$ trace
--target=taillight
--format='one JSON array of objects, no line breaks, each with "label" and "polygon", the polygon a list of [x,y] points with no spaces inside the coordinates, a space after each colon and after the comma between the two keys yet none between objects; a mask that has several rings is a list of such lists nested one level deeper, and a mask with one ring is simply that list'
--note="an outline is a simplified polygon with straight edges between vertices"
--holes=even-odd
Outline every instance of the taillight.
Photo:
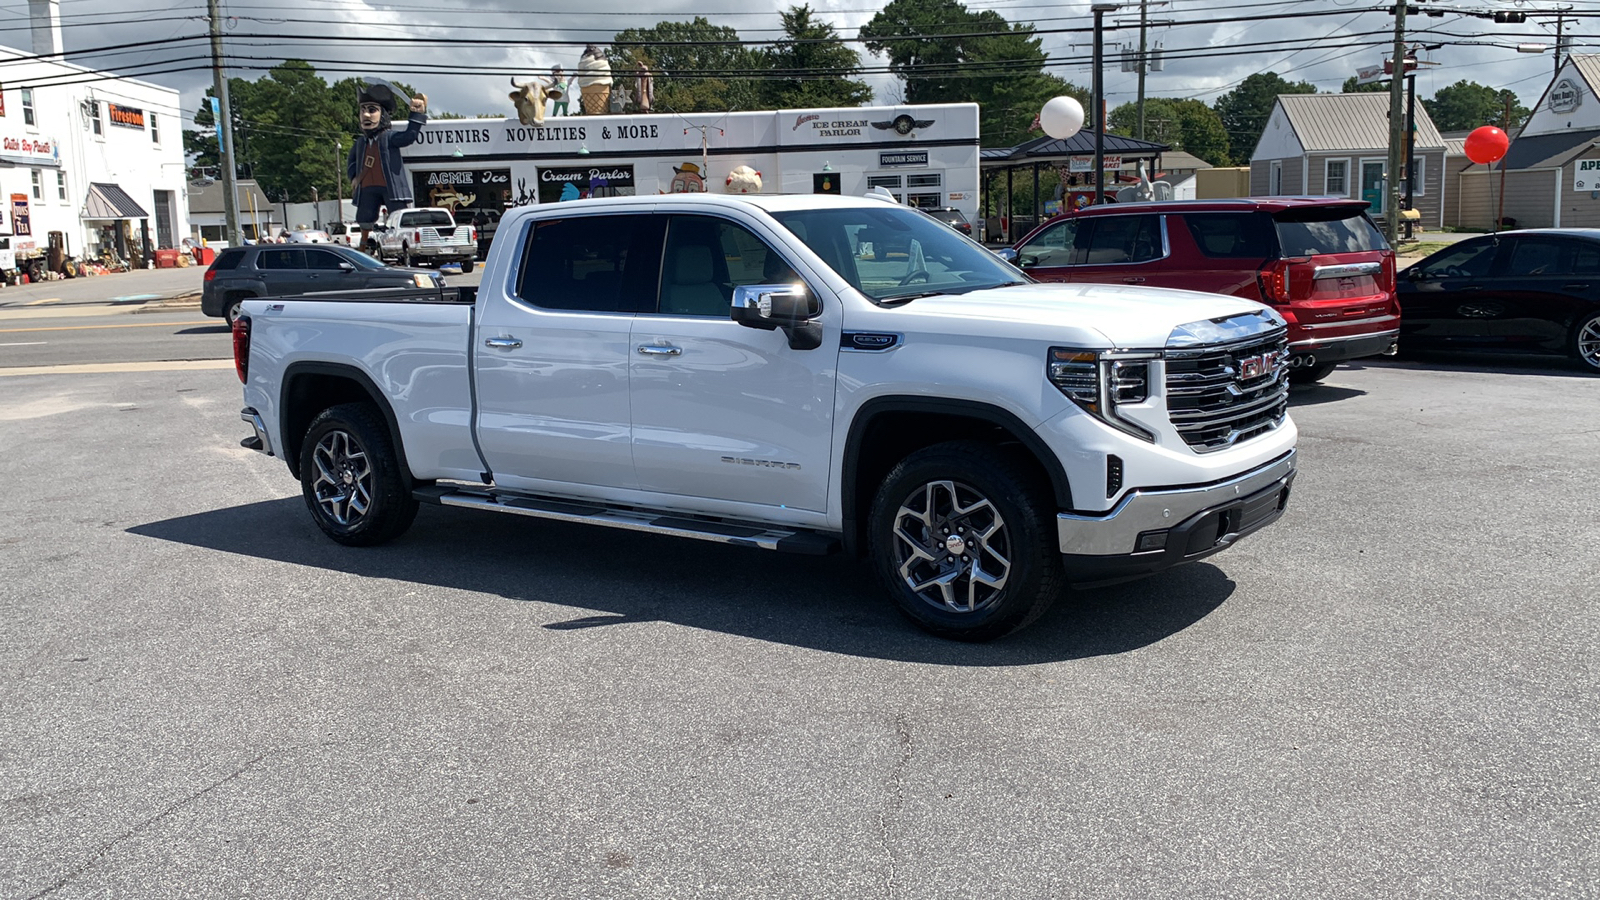
[{"label": "taillight", "polygon": [[204,275],[204,281],[209,282],[213,280],[216,274],[216,270],[208,268]]},{"label": "taillight", "polygon": [[[1287,304],[1292,302],[1295,282],[1291,276],[1294,265],[1309,263],[1310,257],[1286,258],[1268,261],[1258,272],[1258,280],[1264,302],[1271,304]],[[1309,279],[1301,291],[1302,295],[1306,294],[1309,288]],[[1302,277],[1306,278],[1306,273],[1302,273]]]},{"label": "taillight", "polygon": [[414,232],[413,239],[413,243],[420,244],[422,241],[422,237],[419,230],[418,232]]},{"label": "taillight", "polygon": [[1383,256],[1381,274],[1379,280],[1379,286],[1382,291],[1392,294],[1396,291],[1397,279],[1397,266],[1395,254],[1387,253]]},{"label": "taillight", "polygon": [[477,242],[477,233],[475,228],[469,228],[469,242]]},{"label": "taillight", "polygon": [[248,369],[251,319],[247,316],[241,315],[233,322],[232,329],[234,360],[237,374],[242,384],[246,382]]}]

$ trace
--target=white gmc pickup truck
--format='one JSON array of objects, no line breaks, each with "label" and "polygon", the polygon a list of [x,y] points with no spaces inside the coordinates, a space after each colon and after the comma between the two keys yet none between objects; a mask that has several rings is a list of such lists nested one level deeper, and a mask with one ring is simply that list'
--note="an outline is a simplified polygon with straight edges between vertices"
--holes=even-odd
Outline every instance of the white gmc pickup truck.
[{"label": "white gmc pickup truck", "polygon": [[300,482],[312,518],[335,542],[374,545],[405,532],[424,502],[805,553],[843,551],[865,556],[902,612],[930,632],[962,640],[994,639],[1034,621],[1066,587],[1124,580],[1216,553],[1281,516],[1294,478],[1296,430],[1287,413],[1285,321],[1264,305],[1221,295],[1104,285],[1037,284],[987,250],[923,213],[872,198],[698,194],[604,199],[518,209],[501,221],[479,289],[445,289],[392,298],[278,298],[247,301],[233,336],[252,448],[282,458]]}]

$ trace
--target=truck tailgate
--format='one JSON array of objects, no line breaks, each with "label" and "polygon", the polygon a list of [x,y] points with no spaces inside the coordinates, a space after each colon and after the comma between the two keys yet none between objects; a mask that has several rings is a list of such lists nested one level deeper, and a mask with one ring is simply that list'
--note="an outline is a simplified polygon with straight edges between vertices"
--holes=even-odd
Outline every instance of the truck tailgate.
[{"label": "truck tailgate", "polygon": [[294,452],[294,429],[305,425],[284,421],[285,400],[298,391],[318,390],[325,378],[348,378],[360,382],[375,402],[387,403],[403,440],[406,460],[416,478],[476,476],[481,470],[470,432],[471,399],[468,352],[474,306],[449,294],[450,299],[434,293],[435,299],[318,298],[292,297],[249,300],[242,313],[251,319],[248,375],[244,400],[262,416],[276,453]]}]

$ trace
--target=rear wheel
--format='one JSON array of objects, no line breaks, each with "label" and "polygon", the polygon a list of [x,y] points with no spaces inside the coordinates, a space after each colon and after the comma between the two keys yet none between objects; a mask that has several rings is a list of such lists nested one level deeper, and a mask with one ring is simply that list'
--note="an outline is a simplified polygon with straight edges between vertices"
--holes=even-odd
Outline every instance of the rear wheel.
[{"label": "rear wheel", "polygon": [[463,274],[472,272],[476,262],[471,258],[464,260],[460,263],[460,267]]},{"label": "rear wheel", "polygon": [[1310,384],[1319,382],[1330,374],[1337,365],[1332,362],[1327,362],[1296,368],[1289,372],[1289,381],[1293,384]]},{"label": "rear wheel", "polygon": [[936,635],[963,641],[988,641],[1020,629],[1044,614],[1063,588],[1064,571],[1050,511],[1043,505],[1052,495],[1048,483],[1018,454],[977,442],[951,442],[926,448],[909,456],[890,471],[873,502],[868,528],[872,564],[901,611],[922,628]]},{"label": "rear wheel", "polygon": [[301,446],[300,470],[304,499],[316,523],[333,541],[352,546],[379,545],[402,534],[413,522],[419,506],[411,493],[410,478],[403,472],[385,424],[377,410],[369,403],[352,403],[326,409],[314,419]]},{"label": "rear wheel", "polygon": [[226,299],[224,306],[224,317],[227,323],[230,328],[241,315],[243,299],[247,299],[245,295],[232,295]]},{"label": "rear wheel", "polygon": [[1591,372],[1600,373],[1600,313],[1591,313],[1588,317],[1580,321],[1574,333],[1572,345],[1573,354]]}]

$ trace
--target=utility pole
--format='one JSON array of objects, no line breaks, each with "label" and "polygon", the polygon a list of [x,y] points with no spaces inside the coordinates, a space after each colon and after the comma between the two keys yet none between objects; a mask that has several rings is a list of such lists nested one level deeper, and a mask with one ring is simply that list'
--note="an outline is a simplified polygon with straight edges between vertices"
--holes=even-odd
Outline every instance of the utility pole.
[{"label": "utility pole", "polygon": [[1554,70],[1553,77],[1559,76],[1562,62],[1564,14],[1564,9],[1558,10],[1556,38],[1554,53]]},{"label": "utility pole", "polygon": [[214,91],[220,105],[219,122],[219,150],[222,157],[222,176],[226,225],[226,233],[231,246],[243,246],[243,234],[240,224],[236,188],[236,175],[231,124],[231,112],[227,80],[223,72],[221,26],[217,0],[208,0],[208,11],[210,27],[210,40],[214,81]]},{"label": "utility pole", "polygon": [[[1408,56],[1404,70],[1407,87],[1406,133],[1405,149],[1406,159],[1405,199],[1405,208],[1409,210],[1413,208],[1415,182],[1415,71],[1410,65],[1410,60]],[[1407,220],[1406,235],[1408,239],[1413,238],[1411,220]]]},{"label": "utility pole", "polygon": [[1401,200],[1399,173],[1403,164],[1405,69],[1406,50],[1405,41],[1405,24],[1408,0],[1398,0],[1393,9],[1395,17],[1395,28],[1390,79],[1390,108],[1389,119],[1390,131],[1384,188],[1384,207],[1385,235],[1392,246],[1398,244]]},{"label": "utility pole", "polygon": [[342,149],[342,140],[336,139],[335,169],[336,181],[336,221],[343,222],[343,207],[342,184],[344,159]]},{"label": "utility pole", "polygon": [[1148,0],[1140,0],[1140,14],[1139,41],[1137,63],[1138,67],[1137,80],[1137,125],[1136,138],[1144,141],[1146,136],[1145,109],[1145,83],[1147,68],[1147,42],[1146,37]]}]

